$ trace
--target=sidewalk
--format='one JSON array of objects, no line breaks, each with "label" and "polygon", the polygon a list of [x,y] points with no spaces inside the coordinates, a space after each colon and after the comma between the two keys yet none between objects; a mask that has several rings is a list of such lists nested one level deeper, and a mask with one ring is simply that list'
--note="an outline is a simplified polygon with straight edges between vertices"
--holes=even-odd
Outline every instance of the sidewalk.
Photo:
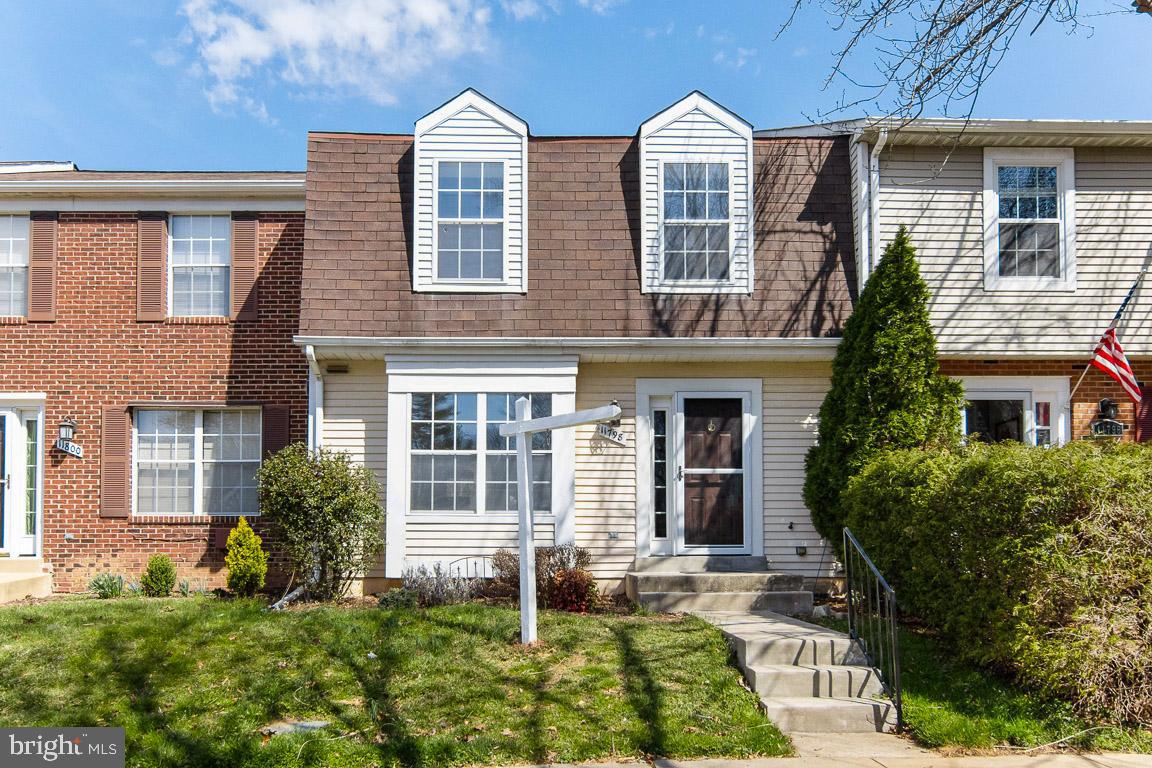
[{"label": "sidewalk", "polygon": [[[821,757],[807,756],[742,760],[716,759],[692,760],[675,760],[659,759],[649,763],[591,763],[578,765],[556,764],[547,768],[637,768],[649,764],[657,768],[934,768],[1071,768],[1152,768],[1152,756],[1114,753],[1087,755],[1055,754],[952,757],[942,757],[931,754],[913,757]],[[545,768],[541,766],[518,766],[515,768]]]}]

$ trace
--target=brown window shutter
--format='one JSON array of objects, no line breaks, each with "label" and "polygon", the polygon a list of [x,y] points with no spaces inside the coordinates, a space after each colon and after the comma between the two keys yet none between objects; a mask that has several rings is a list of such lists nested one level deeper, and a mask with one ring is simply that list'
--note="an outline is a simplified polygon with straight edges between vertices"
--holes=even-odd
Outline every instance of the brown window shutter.
[{"label": "brown window shutter", "polygon": [[56,318],[57,293],[56,289],[57,233],[58,214],[54,212],[32,212],[30,216],[30,241],[29,255],[27,320],[34,322],[53,322]]},{"label": "brown window shutter", "polygon": [[143,212],[138,215],[137,321],[149,322],[164,321],[166,312],[167,296],[166,278],[167,274],[167,214],[162,212]]},{"label": "brown window shutter", "polygon": [[123,518],[128,517],[131,504],[130,498],[131,442],[131,422],[129,410],[122,406],[103,408],[101,435],[101,494],[100,517]]},{"label": "brown window shutter", "polygon": [[1146,386],[1142,388],[1142,401],[1137,405],[1136,412],[1136,420],[1135,439],[1139,442],[1152,442],[1152,386]]},{"label": "brown window shutter", "polygon": [[257,276],[258,220],[255,213],[237,212],[232,214],[231,265],[231,310],[233,319],[240,321],[257,321]]},{"label": "brown window shutter", "polygon": [[267,405],[262,408],[263,430],[263,452],[265,457],[273,454],[286,447],[291,442],[290,425],[290,410],[287,406]]}]

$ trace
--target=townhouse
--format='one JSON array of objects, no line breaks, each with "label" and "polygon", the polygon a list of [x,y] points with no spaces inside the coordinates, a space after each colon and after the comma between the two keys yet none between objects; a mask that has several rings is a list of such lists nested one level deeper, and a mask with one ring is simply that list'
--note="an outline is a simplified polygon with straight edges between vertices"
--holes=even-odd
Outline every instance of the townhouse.
[{"label": "townhouse", "polygon": [[[922,274],[931,289],[931,311],[944,372],[963,380],[969,401],[964,429],[988,439],[1010,439],[1047,446],[1120,429],[1123,440],[1152,440],[1152,396],[1137,407],[1116,382],[1093,368],[1080,381],[1096,344],[1141,271],[1152,263],[1152,123],[1119,121],[973,120],[920,119],[907,123],[889,120],[862,120],[759,132],[764,137],[843,136],[852,141],[854,227],[863,281],[900,225],[906,225],[917,249]],[[1140,381],[1152,376],[1152,284],[1142,283],[1116,329]],[[1105,398],[1117,407],[1114,419],[1100,409]]]},{"label": "townhouse", "polygon": [[0,571],[29,573],[28,592],[41,593],[49,575],[56,591],[83,591],[92,575],[106,571],[137,578],[150,554],[162,552],[175,558],[180,577],[205,588],[223,585],[223,539],[240,514],[258,514],[253,475],[262,455],[306,434],[306,360],[291,339],[297,327],[303,245],[304,175],[297,173],[134,173],[80,171],[69,163],[9,163],[0,165],[0,435],[3,487],[0,497]]},{"label": "townhouse", "polygon": [[613,440],[591,425],[536,437],[532,485],[539,544],[573,542],[592,551],[595,576],[616,588],[637,562],[683,555],[678,569],[715,566],[816,578],[830,574],[833,557],[822,548],[802,501],[803,464],[843,323],[855,294],[849,137],[755,138],[748,122],[697,92],[644,121],[634,136],[537,137],[522,119],[470,89],[418,120],[413,135],[310,133],[304,275],[299,342],[311,362],[310,401],[318,444],[347,451],[374,470],[387,490],[387,554],[365,586],[370,590],[414,564],[437,562],[468,573],[482,573],[493,550],[517,544],[514,444],[497,433],[517,396],[528,395],[536,416],[618,402],[624,411]]}]

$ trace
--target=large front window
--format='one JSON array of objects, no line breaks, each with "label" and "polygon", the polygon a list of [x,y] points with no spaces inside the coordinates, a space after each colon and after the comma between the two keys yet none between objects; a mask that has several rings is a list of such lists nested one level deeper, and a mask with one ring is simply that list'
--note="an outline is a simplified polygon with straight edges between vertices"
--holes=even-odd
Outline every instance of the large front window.
[{"label": "large front window", "polygon": [[436,278],[442,280],[503,280],[504,268],[504,167],[502,162],[464,162],[442,161],[438,163],[437,206],[437,245]]},{"label": "large front window", "polygon": [[696,281],[727,282],[730,276],[729,219],[729,171],[727,163],[683,162],[668,162],[663,165],[663,277],[665,281]]},{"label": "large front window", "polygon": [[[466,513],[504,513],[517,511],[516,439],[499,435],[500,424],[514,420],[515,401],[523,396],[530,399],[532,418],[552,415],[552,398],[550,394],[424,392],[411,394],[409,434],[411,455],[409,506],[415,512]],[[551,434],[542,433],[533,436],[532,489],[532,508],[539,512],[551,512],[552,484]]]},{"label": "large front window", "polygon": [[229,282],[231,255],[231,218],[227,215],[173,215],[170,221],[170,303],[172,316],[225,316],[229,314],[230,300]]},{"label": "large front window", "polygon": [[261,412],[256,409],[194,410],[138,409],[135,414],[134,483],[137,515],[258,515],[256,473],[260,464],[262,424]]},{"label": "large front window", "polygon": [[0,215],[0,316],[25,316],[27,311],[28,262],[29,221],[27,216]]}]

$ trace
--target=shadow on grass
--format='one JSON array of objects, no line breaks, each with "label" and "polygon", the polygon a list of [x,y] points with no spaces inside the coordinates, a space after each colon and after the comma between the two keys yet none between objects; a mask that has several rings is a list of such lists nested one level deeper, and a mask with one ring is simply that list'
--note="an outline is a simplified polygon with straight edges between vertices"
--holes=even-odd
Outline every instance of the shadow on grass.
[{"label": "shadow on grass", "polygon": [[634,626],[627,624],[618,624],[611,629],[620,655],[620,666],[625,692],[630,705],[636,714],[644,731],[640,736],[637,746],[643,753],[654,756],[664,756],[667,750],[667,735],[663,727],[662,691],[645,657],[636,646]]}]

